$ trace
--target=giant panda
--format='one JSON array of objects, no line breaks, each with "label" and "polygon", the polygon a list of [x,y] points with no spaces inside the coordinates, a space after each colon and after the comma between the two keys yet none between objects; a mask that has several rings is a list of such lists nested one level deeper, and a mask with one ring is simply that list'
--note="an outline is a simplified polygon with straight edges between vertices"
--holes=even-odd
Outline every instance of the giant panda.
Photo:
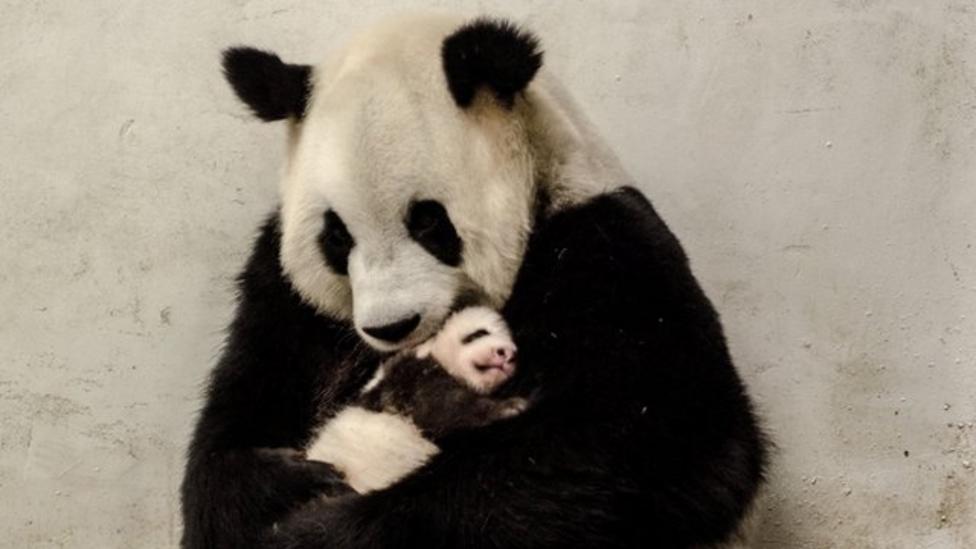
[{"label": "giant panda", "polygon": [[[239,303],[192,438],[181,492],[185,548],[296,547],[362,548],[707,547],[734,541],[762,483],[768,448],[748,395],[731,361],[718,316],[693,276],[679,242],[558,82],[542,68],[542,53],[536,37],[510,22],[481,18],[469,20],[437,15],[393,19],[367,30],[316,66],[285,63],[273,53],[233,47],[224,54],[225,75],[241,100],[263,121],[287,120],[289,144],[279,207],[264,224],[239,281]],[[409,424],[389,426],[378,414],[338,415],[361,392],[385,357],[429,339],[449,315],[471,303],[471,296],[502,314],[519,349],[519,369],[498,392],[499,398],[535,395],[532,407],[509,420],[455,432],[437,440],[437,455],[390,486],[362,494],[351,490],[336,467],[305,455],[322,426],[344,422],[350,432],[388,432],[389,440],[410,444]]]}]

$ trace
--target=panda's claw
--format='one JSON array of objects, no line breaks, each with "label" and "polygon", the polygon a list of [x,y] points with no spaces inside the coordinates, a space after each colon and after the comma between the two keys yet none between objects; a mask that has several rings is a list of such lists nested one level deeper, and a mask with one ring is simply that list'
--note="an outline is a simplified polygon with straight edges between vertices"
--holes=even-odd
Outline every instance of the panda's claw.
[{"label": "panda's claw", "polygon": [[503,419],[511,418],[520,415],[528,409],[530,404],[529,400],[521,397],[512,397],[503,401],[498,409],[498,416]]}]

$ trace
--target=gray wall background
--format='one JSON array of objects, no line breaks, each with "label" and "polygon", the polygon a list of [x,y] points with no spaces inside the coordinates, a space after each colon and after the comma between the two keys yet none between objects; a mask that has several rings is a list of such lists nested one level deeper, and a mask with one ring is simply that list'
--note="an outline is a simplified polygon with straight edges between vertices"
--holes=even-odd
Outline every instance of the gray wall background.
[{"label": "gray wall background", "polygon": [[779,446],[760,528],[759,547],[976,547],[976,120],[976,3],[960,0],[510,2],[259,1],[73,2],[0,0],[0,437],[0,544],[12,547],[165,547],[179,542],[178,493],[184,447],[200,400],[201,383],[215,359],[232,306],[232,284],[258,224],[274,205],[285,130],[251,121],[219,76],[218,52],[229,44],[246,43],[277,50],[294,61],[311,61],[371,20],[409,6],[508,14],[537,29],[547,50],[547,67],[567,81],[687,247],[700,280],[723,315],[732,350]]}]

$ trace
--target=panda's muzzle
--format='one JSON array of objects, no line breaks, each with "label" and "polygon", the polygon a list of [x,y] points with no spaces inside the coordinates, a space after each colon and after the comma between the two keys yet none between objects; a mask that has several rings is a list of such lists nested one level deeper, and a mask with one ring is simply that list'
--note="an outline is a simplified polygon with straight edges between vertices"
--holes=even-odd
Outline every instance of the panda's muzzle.
[{"label": "panda's muzzle", "polygon": [[363,332],[376,339],[392,344],[397,343],[411,334],[418,326],[421,318],[419,313],[405,319],[392,323],[380,326],[362,328]]}]

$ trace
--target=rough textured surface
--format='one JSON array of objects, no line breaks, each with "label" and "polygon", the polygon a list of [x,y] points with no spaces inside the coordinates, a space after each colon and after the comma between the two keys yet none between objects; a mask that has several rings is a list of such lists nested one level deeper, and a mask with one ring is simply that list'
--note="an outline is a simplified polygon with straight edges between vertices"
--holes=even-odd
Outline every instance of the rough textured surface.
[{"label": "rough textured surface", "polygon": [[[722,313],[734,354],[780,446],[759,526],[759,547],[973,547],[976,541],[976,146],[976,6],[967,0],[893,1],[852,0],[814,3],[631,0],[595,8],[593,3],[404,2],[512,15],[538,30],[547,53],[547,66],[569,83],[685,244],[700,278]],[[240,42],[275,50],[288,61],[303,62],[389,10],[388,2],[250,1],[139,3],[18,1],[0,1],[0,197],[0,496],[4,542],[17,547],[156,547],[176,545],[179,529],[176,492],[186,443],[203,380],[216,355],[232,305],[231,283],[260,219],[273,205],[284,129],[252,122],[219,76],[219,49]]]}]

